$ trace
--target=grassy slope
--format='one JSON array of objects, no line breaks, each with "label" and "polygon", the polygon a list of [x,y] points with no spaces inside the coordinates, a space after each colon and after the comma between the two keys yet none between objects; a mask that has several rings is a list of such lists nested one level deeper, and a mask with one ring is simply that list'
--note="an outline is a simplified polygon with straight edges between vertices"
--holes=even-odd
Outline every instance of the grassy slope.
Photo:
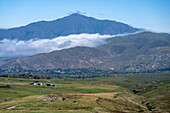
[{"label": "grassy slope", "polygon": [[152,110],[156,112],[160,111],[158,112],[168,111],[166,112],[170,111],[170,95],[169,97],[170,93],[170,80],[163,80],[165,81],[150,82],[148,83],[135,86],[134,89],[139,91],[138,95],[142,95],[142,96],[146,97],[146,99],[144,103],[149,105],[151,108],[155,108]]},{"label": "grassy slope", "polygon": [[[35,80],[26,79],[10,78],[0,78],[0,113],[8,112],[13,113],[17,113],[22,112],[26,113],[33,112],[42,112],[42,113],[46,112],[50,113],[57,112],[63,113],[68,112],[78,113],[105,112],[128,112],[149,111],[145,105],[149,102],[149,104],[157,108],[153,110],[162,111],[160,110],[169,111],[168,102],[169,97],[168,96],[169,92],[167,92],[169,87],[169,81],[157,83],[157,87],[153,90],[148,90],[140,95],[135,95],[128,90],[127,88],[136,84],[140,84],[142,82],[155,81],[160,79],[164,80],[169,78],[169,73],[163,73],[161,74],[153,74],[129,75],[128,77],[124,75],[120,76],[106,77],[101,77],[89,79],[60,79],[54,78],[49,80],[45,79],[37,80],[44,84],[47,83],[51,83],[56,84],[56,88],[52,87],[42,86],[37,86],[29,85],[30,82],[37,81]],[[42,101],[41,98],[49,98],[55,96],[66,97],[67,101],[63,102],[64,101],[49,102],[51,101]],[[15,109],[8,110],[6,108],[17,105]],[[76,104],[71,103],[75,100],[79,102]],[[162,106],[157,106],[158,101]],[[141,76],[144,80],[146,81],[141,81]],[[162,75],[158,76],[153,77],[155,75]],[[148,76],[150,80],[147,80]]]}]

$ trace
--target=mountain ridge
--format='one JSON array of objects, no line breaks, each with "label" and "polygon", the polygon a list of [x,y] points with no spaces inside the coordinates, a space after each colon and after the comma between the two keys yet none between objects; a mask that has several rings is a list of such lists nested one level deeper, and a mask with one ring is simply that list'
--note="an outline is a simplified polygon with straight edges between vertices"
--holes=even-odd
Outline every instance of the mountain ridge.
[{"label": "mountain ridge", "polygon": [[75,13],[65,17],[51,21],[40,21],[31,23],[25,26],[22,26],[20,27],[0,30],[0,40],[5,39],[3,38],[14,39],[23,40],[27,40],[35,38],[44,39],[51,39],[60,36],[64,36],[72,34],[76,34],[85,33],[93,34],[98,33],[102,35],[104,34],[108,34],[112,35],[126,33],[132,33],[137,31],[141,29],[135,28],[134,28],[126,24],[119,22],[108,20],[99,20],[92,17],[89,17]]},{"label": "mountain ridge", "polygon": [[170,70],[170,50],[169,52],[170,46],[170,34],[163,34],[147,32],[143,32],[141,33],[125,36],[120,36],[108,39],[108,43],[104,45],[97,48],[85,47],[76,47],[68,49],[53,51],[53,52],[26,57],[17,58],[6,61],[0,62],[0,68],[6,72],[13,70],[17,69],[26,70],[37,70],[56,69],[60,68],[62,69],[66,69],[89,68],[93,68],[106,70],[110,69],[116,72],[146,72],[160,70]]}]

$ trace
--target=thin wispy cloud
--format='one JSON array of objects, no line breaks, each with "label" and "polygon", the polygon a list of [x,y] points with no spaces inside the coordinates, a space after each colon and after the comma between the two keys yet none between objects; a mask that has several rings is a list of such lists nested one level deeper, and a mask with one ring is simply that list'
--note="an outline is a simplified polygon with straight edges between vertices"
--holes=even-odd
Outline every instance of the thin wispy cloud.
[{"label": "thin wispy cloud", "polygon": [[72,14],[76,13],[84,15],[88,13],[86,12],[78,11],[72,12],[74,11],[70,11],[66,13],[70,15],[71,14]]}]

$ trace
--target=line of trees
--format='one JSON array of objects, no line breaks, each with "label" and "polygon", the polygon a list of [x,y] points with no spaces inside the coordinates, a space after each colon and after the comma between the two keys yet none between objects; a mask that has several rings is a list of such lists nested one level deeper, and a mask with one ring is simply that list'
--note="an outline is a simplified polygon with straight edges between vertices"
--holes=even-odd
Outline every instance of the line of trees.
[{"label": "line of trees", "polygon": [[33,79],[50,79],[53,77],[46,75],[38,75],[28,74],[14,75],[16,74],[12,75],[8,74],[2,74],[4,75],[0,75],[0,77],[4,77],[13,78],[20,78]]}]

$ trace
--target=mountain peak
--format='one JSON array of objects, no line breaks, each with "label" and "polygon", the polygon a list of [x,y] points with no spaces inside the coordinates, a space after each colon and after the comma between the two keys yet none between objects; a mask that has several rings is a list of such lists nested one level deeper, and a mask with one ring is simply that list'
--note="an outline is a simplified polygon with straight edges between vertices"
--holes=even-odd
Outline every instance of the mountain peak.
[{"label": "mountain peak", "polygon": [[119,22],[111,21],[99,20],[92,17],[90,17],[83,15],[79,13],[74,13],[70,15],[60,19],[58,19],[54,21],[45,21],[35,22],[22,27],[15,28],[6,30],[7,31],[1,30],[0,31],[0,40],[1,40],[5,37],[9,39],[29,40],[32,39],[37,38],[37,37],[41,39],[51,39],[60,36],[66,36],[72,34],[79,34],[83,33],[94,34],[98,33],[102,35],[106,35],[105,34],[109,35],[113,35],[127,33],[132,33],[138,31],[139,29],[131,27],[131,26]]},{"label": "mountain peak", "polygon": [[79,13],[73,13],[69,15],[65,18],[80,18],[84,17],[85,18],[89,18],[85,15],[83,15]]}]

